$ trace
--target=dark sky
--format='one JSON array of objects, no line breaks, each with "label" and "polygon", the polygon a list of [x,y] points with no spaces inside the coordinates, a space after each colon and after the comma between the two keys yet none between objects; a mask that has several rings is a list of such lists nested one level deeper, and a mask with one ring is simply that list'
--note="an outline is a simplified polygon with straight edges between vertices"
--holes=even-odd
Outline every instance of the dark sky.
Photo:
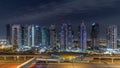
[{"label": "dark sky", "polygon": [[34,23],[42,25],[40,26],[54,24],[58,25],[63,22],[62,21],[63,19],[68,23],[75,23],[73,24],[72,24],[74,29],[78,29],[74,27],[78,26],[81,22],[81,20],[84,20],[87,26],[88,32],[89,34],[91,24],[92,22],[96,22],[100,24],[100,29],[101,29],[100,33],[101,37],[104,37],[105,33],[105,28],[107,24],[114,24],[118,25],[119,28],[120,26],[120,0],[0,0],[0,34],[1,38],[4,38],[5,36],[5,25],[8,24],[18,23],[25,24],[23,23],[27,24],[27,23],[31,24]]}]

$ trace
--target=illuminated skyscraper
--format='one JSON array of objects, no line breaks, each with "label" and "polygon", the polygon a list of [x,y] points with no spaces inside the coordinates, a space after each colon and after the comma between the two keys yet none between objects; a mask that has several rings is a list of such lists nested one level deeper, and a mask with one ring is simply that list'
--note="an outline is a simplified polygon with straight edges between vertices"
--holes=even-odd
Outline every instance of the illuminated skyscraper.
[{"label": "illuminated skyscraper", "polygon": [[68,25],[64,23],[63,23],[61,27],[60,38],[60,47],[62,51],[65,51],[69,48],[68,43]]},{"label": "illuminated skyscraper", "polygon": [[28,46],[31,47],[32,45],[32,41],[31,40],[32,36],[31,33],[32,35],[31,30],[31,25],[29,25],[28,28]]},{"label": "illuminated skyscraper", "polygon": [[84,23],[85,22],[82,22],[80,28],[80,45],[79,45],[81,50],[84,51],[87,49],[87,34],[86,27]]},{"label": "illuminated skyscraper", "polygon": [[49,44],[49,32],[47,28],[46,27],[42,27],[41,30],[41,45],[44,46],[48,46]]},{"label": "illuminated skyscraper", "polygon": [[22,47],[28,46],[28,25],[23,26],[22,24],[21,29],[21,43]]},{"label": "illuminated skyscraper", "polygon": [[56,46],[57,41],[56,34],[55,25],[51,25],[49,29],[50,31],[50,45],[52,48]]},{"label": "illuminated skyscraper", "polygon": [[35,25],[35,44],[36,46],[40,46],[41,42],[41,30],[39,25]]},{"label": "illuminated skyscraper", "polygon": [[66,48],[71,49],[73,46],[73,41],[74,43],[73,34],[72,25],[70,24],[68,24],[68,33],[66,34],[68,34],[66,38],[67,38],[68,42],[67,40],[67,45],[68,47]]},{"label": "illuminated skyscraper", "polygon": [[71,49],[73,47],[73,43],[74,41],[73,36],[72,25],[71,24],[67,24],[63,23],[61,27],[60,38],[60,47],[62,51],[66,51],[67,49]]},{"label": "illuminated skyscraper", "polygon": [[14,51],[16,49],[21,49],[22,48],[21,43],[21,29],[20,25],[12,25],[12,43]]},{"label": "illuminated skyscraper", "polygon": [[36,26],[32,25],[31,30],[31,35],[32,47],[36,46],[35,45],[35,27]]},{"label": "illuminated skyscraper", "polygon": [[115,25],[110,25],[112,26],[108,26],[107,31],[107,48],[109,48],[116,49],[117,47],[117,26]]},{"label": "illuminated skyscraper", "polygon": [[33,47],[35,46],[35,26],[33,25],[29,25],[28,28],[28,46]]},{"label": "illuminated skyscraper", "polygon": [[98,45],[99,41],[98,37],[99,33],[99,24],[97,23],[92,23],[91,38],[92,40],[92,46],[91,46],[95,51],[97,47],[98,48],[99,43]]}]

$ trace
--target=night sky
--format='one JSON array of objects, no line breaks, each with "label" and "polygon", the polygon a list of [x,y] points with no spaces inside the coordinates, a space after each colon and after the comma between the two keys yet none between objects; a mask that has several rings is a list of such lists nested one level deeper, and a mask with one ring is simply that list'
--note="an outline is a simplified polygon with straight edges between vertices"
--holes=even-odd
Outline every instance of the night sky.
[{"label": "night sky", "polygon": [[[67,23],[71,23],[73,25],[73,29],[76,30],[78,29],[74,27],[78,26],[81,22],[83,19],[87,27],[88,35],[90,30],[92,22],[96,22],[100,24],[100,38],[105,37],[105,29],[106,25],[110,24],[114,24],[118,25],[119,28],[120,26],[120,0],[0,0],[0,38],[5,38],[5,25],[8,24],[20,23],[21,24],[35,24],[33,23],[40,24],[41,26],[45,25],[47,26],[51,24],[56,24],[57,26],[61,24],[63,21],[63,20]],[[120,32],[119,29],[118,31]]]}]

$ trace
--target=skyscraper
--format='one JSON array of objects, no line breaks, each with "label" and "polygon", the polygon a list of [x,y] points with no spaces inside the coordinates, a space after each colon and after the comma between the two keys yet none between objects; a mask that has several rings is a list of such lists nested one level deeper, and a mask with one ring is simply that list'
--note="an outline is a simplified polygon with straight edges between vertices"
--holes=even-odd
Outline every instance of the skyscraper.
[{"label": "skyscraper", "polygon": [[28,43],[28,25],[24,25],[24,27],[22,24],[21,29],[21,44],[24,49],[25,46],[29,46]]},{"label": "skyscraper", "polygon": [[36,46],[40,46],[41,42],[41,30],[39,25],[35,25],[35,44]]},{"label": "skyscraper", "polygon": [[92,40],[92,46],[91,46],[95,51],[97,47],[98,49],[98,47],[99,43],[98,45],[99,41],[99,37],[98,39],[99,35],[98,37],[99,33],[99,24],[97,23],[92,23],[91,38]]},{"label": "skyscraper", "polygon": [[12,41],[13,49],[21,49],[22,48],[21,43],[21,29],[20,25],[12,25]]},{"label": "skyscraper", "polygon": [[31,25],[31,35],[32,47],[36,46],[35,45],[35,26],[33,25]]},{"label": "skyscraper", "polygon": [[107,48],[116,49],[117,47],[117,26],[115,25],[110,25],[109,27],[108,25],[107,32]]},{"label": "skyscraper", "polygon": [[6,38],[9,44],[11,44],[11,38],[12,34],[11,36],[12,29],[11,28],[11,24],[7,24],[6,27]]},{"label": "skyscraper", "polygon": [[25,44],[25,27],[23,26],[21,26],[21,45],[24,46]]},{"label": "skyscraper", "polygon": [[32,23],[32,25],[28,25],[28,46],[33,47],[35,47],[35,27]]},{"label": "skyscraper", "polygon": [[27,32],[28,36],[28,46],[31,47],[32,45],[32,26],[30,24],[28,27],[28,34]]},{"label": "skyscraper", "polygon": [[49,31],[46,27],[42,27],[41,30],[41,44],[42,46],[46,46],[47,47],[48,46],[50,41],[49,40]]},{"label": "skyscraper", "polygon": [[84,23],[84,22],[81,23],[80,32],[80,45],[79,45],[81,50],[84,51],[87,49],[87,34],[86,27]]},{"label": "skyscraper", "polygon": [[60,48],[62,51],[66,51],[68,46],[68,29],[66,28],[68,28],[67,24],[63,23],[61,27],[60,38]]},{"label": "skyscraper", "polygon": [[56,34],[55,25],[51,25],[49,29],[50,31],[50,45],[52,48],[56,46],[57,40]]},{"label": "skyscraper", "polygon": [[68,33],[66,34],[68,34],[66,38],[67,38],[68,42],[68,46],[67,44],[68,47],[66,48],[71,49],[73,46],[73,41],[74,43],[73,34],[72,25],[70,24],[68,24],[68,28],[66,29],[68,29]]}]

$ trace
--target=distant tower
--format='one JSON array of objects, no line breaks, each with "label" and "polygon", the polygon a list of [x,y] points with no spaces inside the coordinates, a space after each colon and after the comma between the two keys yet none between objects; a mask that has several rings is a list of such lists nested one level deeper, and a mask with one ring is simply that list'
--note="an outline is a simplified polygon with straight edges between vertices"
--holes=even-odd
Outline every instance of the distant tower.
[{"label": "distant tower", "polygon": [[55,25],[51,25],[49,29],[50,31],[50,45],[52,48],[56,46],[57,38],[56,39],[56,34]]},{"label": "distant tower", "polygon": [[21,29],[21,43],[22,47],[27,46],[28,46],[28,25],[23,26],[22,24]]},{"label": "distant tower", "polygon": [[107,48],[116,49],[117,47],[117,26],[115,25],[110,25],[109,27],[108,25],[107,32]]},{"label": "distant tower", "polygon": [[33,48],[35,45],[35,26],[33,25],[31,25],[31,44]]},{"label": "distant tower", "polygon": [[12,41],[13,49],[18,49],[22,48],[21,43],[21,29],[20,25],[12,25]]},{"label": "distant tower", "polygon": [[28,34],[27,32],[28,36],[28,46],[30,47],[34,47],[35,45],[35,26],[33,25],[29,25],[27,26]]},{"label": "distant tower", "polygon": [[87,49],[87,34],[86,27],[84,23],[84,22],[81,23],[80,32],[80,48],[83,52],[84,51]]},{"label": "distant tower", "polygon": [[6,38],[9,44],[11,44],[11,35],[12,37],[11,32],[12,34],[11,24],[7,24],[6,27]]},{"label": "distant tower", "polygon": [[39,25],[34,25],[35,27],[35,32],[34,30],[35,33],[35,37],[34,35],[35,39],[35,46],[40,46],[41,42],[41,30]]},{"label": "distant tower", "polygon": [[68,36],[67,34],[68,38],[67,36],[68,40],[68,50],[70,47],[70,50],[73,46],[74,39],[73,38],[73,34],[72,25],[70,24],[68,24]]},{"label": "distant tower", "polygon": [[42,27],[41,30],[41,45],[44,46],[48,46],[49,44],[49,31],[46,27]]},{"label": "distant tower", "polygon": [[93,49],[96,49],[96,46],[98,49],[98,47],[99,43],[98,45],[99,41],[98,37],[99,33],[99,24],[97,23],[92,23],[92,27],[91,34],[92,45]]},{"label": "distant tower", "polygon": [[61,27],[60,38],[60,47],[62,51],[66,51],[66,50],[68,46],[68,37],[67,39],[68,35],[68,31],[67,26],[68,28],[67,24],[63,23]]}]

